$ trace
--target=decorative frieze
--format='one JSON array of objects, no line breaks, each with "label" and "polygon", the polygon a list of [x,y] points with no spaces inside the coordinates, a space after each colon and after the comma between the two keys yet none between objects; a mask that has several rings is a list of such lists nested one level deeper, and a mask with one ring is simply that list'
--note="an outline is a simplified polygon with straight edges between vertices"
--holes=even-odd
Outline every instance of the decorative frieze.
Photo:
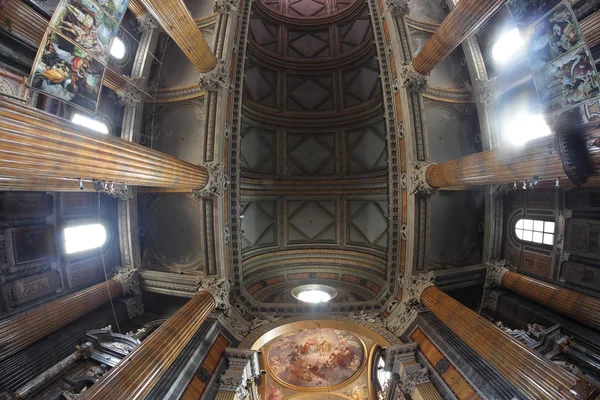
[{"label": "decorative frieze", "polygon": [[435,190],[427,181],[426,176],[427,169],[431,166],[436,164],[418,161],[416,162],[411,162],[409,166],[410,193],[413,194],[421,193],[430,194]]},{"label": "decorative frieze", "polygon": [[410,12],[409,6],[410,0],[386,0],[386,5],[388,10],[392,15],[401,16],[408,16]]},{"label": "decorative frieze", "polygon": [[215,91],[222,87],[228,88],[230,85],[229,71],[230,69],[230,61],[226,60],[218,60],[214,68],[208,72],[199,74],[198,87],[207,91]]},{"label": "decorative frieze", "polygon": [[427,77],[423,75],[416,71],[411,63],[406,63],[408,64],[400,65],[399,77],[401,86],[412,92],[422,92],[426,91],[428,86]]},{"label": "decorative frieze", "polygon": [[205,198],[215,196],[222,197],[229,187],[230,181],[224,169],[223,163],[204,163],[203,165],[208,172],[208,183],[201,189],[193,191],[193,194],[197,197]]},{"label": "decorative frieze", "polygon": [[219,315],[217,319],[225,329],[227,329],[237,340],[242,341],[249,332],[251,328],[251,324],[247,321],[236,307],[231,307]]}]

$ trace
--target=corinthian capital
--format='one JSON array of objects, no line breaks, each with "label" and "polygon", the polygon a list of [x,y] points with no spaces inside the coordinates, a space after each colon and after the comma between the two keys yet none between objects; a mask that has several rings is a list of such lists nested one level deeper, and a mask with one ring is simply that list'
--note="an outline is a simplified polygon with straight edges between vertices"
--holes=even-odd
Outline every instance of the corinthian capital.
[{"label": "corinthian capital", "polygon": [[220,279],[210,278],[205,278],[200,280],[198,287],[198,291],[201,292],[202,291],[207,292],[212,295],[215,301],[217,310],[227,310],[229,307],[229,301],[230,283],[227,278]]},{"label": "corinthian capital", "polygon": [[218,60],[216,65],[211,71],[204,73],[200,73],[198,84],[199,88],[209,91],[216,91],[220,87],[229,87],[230,83],[229,72],[230,65],[230,61],[222,60]]},{"label": "corinthian capital", "polygon": [[229,179],[225,172],[224,167],[222,163],[206,163],[202,165],[207,169],[208,175],[208,181],[204,188],[194,191],[193,194],[197,197],[201,197],[208,198],[214,196],[221,197],[228,190],[229,184]]},{"label": "corinthian capital", "polygon": [[223,14],[231,12],[237,10],[238,2],[237,0],[215,0],[214,4],[213,5],[213,9],[215,13],[223,13]]},{"label": "corinthian capital", "polygon": [[143,79],[142,77],[132,78],[126,77],[125,79],[126,83],[122,88],[115,92],[116,97],[117,98],[113,97],[116,105],[123,106],[125,105],[130,106],[141,102],[142,98],[141,91],[139,87]]},{"label": "corinthian capital", "polygon": [[415,194],[420,193],[431,194],[435,189],[428,184],[426,177],[426,173],[428,168],[435,164],[434,163],[418,162],[411,162],[409,166],[410,194]]},{"label": "corinthian capital", "polygon": [[115,268],[115,272],[112,279],[118,281],[121,285],[123,289],[123,295],[136,296],[141,296],[141,293],[138,278],[138,270],[132,266],[129,265],[124,267],[118,266]]},{"label": "corinthian capital", "polygon": [[386,3],[387,7],[391,14],[401,16],[408,16],[410,11],[409,8],[409,4],[410,0],[386,0]]},{"label": "corinthian capital", "polygon": [[141,33],[148,30],[155,29],[159,27],[159,25],[155,19],[153,18],[149,12],[147,12],[137,17],[137,25],[136,29],[138,33]]},{"label": "corinthian capital", "polygon": [[430,287],[435,286],[435,275],[432,271],[426,274],[413,275],[409,277],[409,283],[407,300],[411,301],[415,304],[421,304],[421,296],[424,290]]},{"label": "corinthian capital", "polygon": [[401,86],[412,92],[423,92],[426,90],[428,85],[427,81],[427,77],[421,74],[415,70],[411,62],[400,66],[400,80]]},{"label": "corinthian capital", "polygon": [[487,263],[487,276],[486,280],[488,288],[500,288],[502,280],[504,274],[510,271],[509,267],[510,263],[505,260],[494,260]]}]

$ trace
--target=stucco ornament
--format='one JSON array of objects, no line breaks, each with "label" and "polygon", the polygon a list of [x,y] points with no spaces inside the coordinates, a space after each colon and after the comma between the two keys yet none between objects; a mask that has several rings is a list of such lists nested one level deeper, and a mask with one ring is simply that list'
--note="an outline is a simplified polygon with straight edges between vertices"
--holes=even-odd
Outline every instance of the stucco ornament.
[{"label": "stucco ornament", "polygon": [[118,281],[121,285],[123,289],[123,295],[134,296],[141,296],[141,293],[138,278],[138,270],[132,266],[128,265],[123,267],[117,265],[112,279]]},{"label": "stucco ornament", "polygon": [[269,323],[276,322],[286,317],[283,315],[277,315],[261,314],[257,316],[251,321],[250,327],[251,331],[261,326]]},{"label": "stucco ornament", "polygon": [[386,0],[386,5],[391,14],[399,16],[408,16],[410,11],[409,6],[410,0]]},{"label": "stucco ornament", "polygon": [[147,12],[137,17],[137,25],[136,29],[138,33],[142,33],[142,32],[158,28],[160,26],[159,25],[149,12]]},{"label": "stucco ornament", "polygon": [[211,71],[204,73],[200,73],[199,76],[198,87],[205,90],[210,91],[215,91],[222,87],[228,88],[230,85],[229,71],[230,69],[230,61],[224,60],[218,60],[216,65]]},{"label": "stucco ornament", "polygon": [[209,198],[214,196],[218,197],[222,197],[228,189],[230,181],[225,171],[223,163],[204,163],[203,166],[207,169],[208,175],[208,180],[206,185],[201,189],[193,191],[193,194],[197,197]]},{"label": "stucco ornament", "polygon": [[427,81],[427,77],[423,75],[416,71],[411,62],[400,66],[400,75],[399,73],[400,81],[400,85],[410,91],[415,92],[423,92],[427,90],[428,85]]},{"label": "stucco ornament", "polygon": [[199,281],[198,290],[199,292],[204,291],[210,293],[213,297],[216,303],[216,310],[227,310],[229,307],[229,301],[230,283],[227,278],[220,279],[212,278],[204,278]]},{"label": "stucco ornament", "polygon": [[477,79],[476,82],[476,86],[480,102],[484,105],[488,106],[492,106],[496,102],[497,98],[496,81],[496,77],[491,79],[485,79],[481,80]]},{"label": "stucco ornament", "polygon": [[114,99],[116,104],[120,106],[131,106],[141,102],[142,98],[140,87],[144,79],[143,77],[135,77],[131,78],[127,77],[125,79],[126,83],[122,88],[115,92],[116,96]]},{"label": "stucco ornament", "polygon": [[423,162],[417,161],[419,162],[410,162],[409,167],[410,193],[414,195],[418,193],[432,194],[435,189],[428,184],[426,177],[426,173],[428,168],[436,164],[432,163]]},{"label": "stucco ornament", "polygon": [[223,14],[227,13],[238,10],[237,9],[238,1],[234,0],[215,0],[215,1],[213,5],[213,9],[215,13],[221,13]]},{"label": "stucco ornament", "polygon": [[402,382],[401,389],[405,394],[412,395],[413,392],[416,386],[426,383],[430,382],[428,376],[428,368],[424,367],[408,372],[402,376]]},{"label": "stucco ornament", "polygon": [[386,321],[388,329],[398,337],[402,336],[417,317],[419,313],[425,310],[421,303],[421,296],[424,290],[434,285],[435,277],[434,272],[429,272],[431,273],[414,275],[409,277],[408,288],[400,306],[400,311],[392,316]]}]

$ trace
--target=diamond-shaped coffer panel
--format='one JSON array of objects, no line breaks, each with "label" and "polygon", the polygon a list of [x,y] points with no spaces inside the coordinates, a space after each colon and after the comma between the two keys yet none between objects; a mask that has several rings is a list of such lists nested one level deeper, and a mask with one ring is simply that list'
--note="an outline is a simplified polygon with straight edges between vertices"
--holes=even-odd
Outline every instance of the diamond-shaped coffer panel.
[{"label": "diamond-shaped coffer panel", "polygon": [[336,224],[335,209],[335,203],[332,201],[318,201],[320,202],[310,201],[303,202],[295,201],[288,202],[289,224],[290,229],[289,236],[293,241],[298,242],[304,241],[309,242],[319,241],[319,239],[326,242],[330,242],[335,239],[335,228]]},{"label": "diamond-shaped coffer panel", "polygon": [[290,42],[290,46],[295,50],[306,58],[310,58],[315,56],[323,51],[328,45],[328,43],[313,35],[309,34],[305,34],[296,39]]},{"label": "diamond-shaped coffer panel", "polygon": [[290,91],[291,97],[302,107],[307,111],[316,109],[321,104],[331,95],[330,91],[320,85],[312,80],[308,80]]},{"label": "diamond-shaped coffer panel", "polygon": [[318,14],[325,9],[325,5],[313,0],[302,0],[290,5],[290,9],[303,16],[313,16]]}]

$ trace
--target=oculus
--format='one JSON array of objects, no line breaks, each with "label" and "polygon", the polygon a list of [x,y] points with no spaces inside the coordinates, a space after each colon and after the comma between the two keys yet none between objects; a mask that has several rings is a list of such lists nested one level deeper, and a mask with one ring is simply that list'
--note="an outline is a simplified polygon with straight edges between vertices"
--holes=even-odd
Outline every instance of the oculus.
[{"label": "oculus", "polygon": [[293,297],[303,302],[313,304],[324,303],[328,302],[337,296],[337,292],[334,288],[324,285],[314,284],[309,285],[305,285],[299,286],[293,289],[292,292]]},{"label": "oculus", "polygon": [[363,342],[350,331],[326,328],[314,328],[295,331],[284,335],[274,340],[267,351],[268,359],[267,366],[274,377],[283,385],[298,389],[314,389],[321,390],[341,385],[362,371],[366,352]]}]

